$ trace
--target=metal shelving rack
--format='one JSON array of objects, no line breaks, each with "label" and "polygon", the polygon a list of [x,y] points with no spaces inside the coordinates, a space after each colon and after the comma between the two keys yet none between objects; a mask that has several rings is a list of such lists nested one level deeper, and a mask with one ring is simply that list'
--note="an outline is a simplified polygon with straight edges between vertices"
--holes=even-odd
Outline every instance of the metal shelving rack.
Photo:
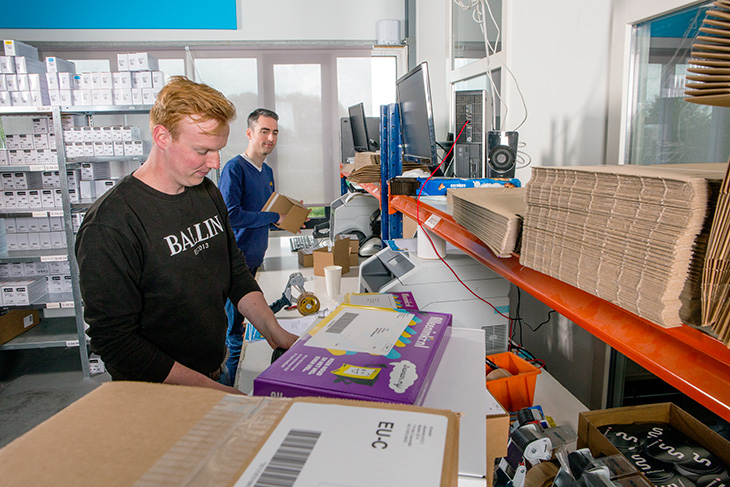
[{"label": "metal shelving rack", "polygon": [[[4,344],[0,345],[0,351],[7,350],[61,347],[79,347],[82,374],[86,378],[90,377],[89,357],[83,317],[78,268],[74,251],[74,233],[72,217],[72,210],[82,205],[70,202],[68,182],[67,177],[60,177],[60,184],[62,192],[62,208],[55,210],[8,212],[0,212],[0,217],[21,216],[63,216],[67,245],[66,250],[60,249],[23,252],[9,252],[5,255],[0,256],[0,262],[31,262],[68,261],[72,280],[72,292],[47,294],[37,302],[32,304],[28,308],[53,310],[60,309],[73,310],[73,316],[45,317],[39,325]],[[87,123],[93,127],[93,115],[114,115],[143,114],[149,112],[150,106],[111,106],[87,107],[73,106],[71,107],[12,107],[0,108],[0,115],[51,115],[57,150],[57,164],[47,165],[0,166],[0,171],[56,171],[65,176],[67,169],[74,169],[84,162],[129,161],[138,162],[146,160],[144,156],[66,159],[62,125],[62,115],[79,115],[87,117]]]}]

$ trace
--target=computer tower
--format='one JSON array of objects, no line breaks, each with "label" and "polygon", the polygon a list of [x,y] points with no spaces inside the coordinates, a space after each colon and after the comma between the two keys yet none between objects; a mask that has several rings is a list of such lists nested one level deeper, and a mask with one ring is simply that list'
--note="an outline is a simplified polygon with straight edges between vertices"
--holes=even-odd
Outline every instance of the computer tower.
[{"label": "computer tower", "polygon": [[469,121],[455,145],[454,176],[462,178],[476,179],[483,178],[513,178],[515,174],[515,167],[517,136],[517,132],[499,132],[491,130],[492,116],[491,98],[485,90],[455,91],[455,122],[454,133],[458,135],[467,120]]},{"label": "computer tower", "polygon": [[[491,108],[485,90],[455,91],[455,124],[454,131],[455,137],[464,128],[454,147],[454,176],[462,178],[478,179],[487,177],[485,151],[486,133],[491,122]],[[464,127],[466,121],[470,122]]]}]

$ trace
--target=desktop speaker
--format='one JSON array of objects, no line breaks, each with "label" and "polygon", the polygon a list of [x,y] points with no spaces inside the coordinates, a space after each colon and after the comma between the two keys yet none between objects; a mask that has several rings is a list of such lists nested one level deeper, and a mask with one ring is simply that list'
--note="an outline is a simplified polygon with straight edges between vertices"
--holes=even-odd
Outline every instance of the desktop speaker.
[{"label": "desktop speaker", "polygon": [[518,133],[513,131],[490,131],[487,135],[487,178],[513,178],[515,174],[516,161],[517,155]]}]

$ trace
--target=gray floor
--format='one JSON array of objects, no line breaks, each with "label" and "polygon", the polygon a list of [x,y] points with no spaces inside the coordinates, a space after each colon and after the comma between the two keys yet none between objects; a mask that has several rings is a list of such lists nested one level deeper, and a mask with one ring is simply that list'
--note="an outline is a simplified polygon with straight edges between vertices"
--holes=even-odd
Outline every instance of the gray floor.
[{"label": "gray floor", "polygon": [[108,374],[99,374],[84,380],[77,348],[67,349],[47,349],[0,351],[0,448],[31,429],[35,426],[110,379]]}]

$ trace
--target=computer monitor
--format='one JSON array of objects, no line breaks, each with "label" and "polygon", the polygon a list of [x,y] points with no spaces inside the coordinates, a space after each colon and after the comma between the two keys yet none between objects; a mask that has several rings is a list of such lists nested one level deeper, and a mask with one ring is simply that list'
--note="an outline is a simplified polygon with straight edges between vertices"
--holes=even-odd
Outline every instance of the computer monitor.
[{"label": "computer monitor", "polygon": [[396,81],[396,94],[400,112],[400,121],[402,136],[403,159],[408,161],[421,163],[429,165],[438,165],[436,147],[428,68],[427,63],[423,62]]},{"label": "computer monitor", "polygon": [[377,142],[370,136],[366,121],[364,106],[363,102],[348,108],[350,123],[355,151],[358,152],[375,151],[379,149]]}]

